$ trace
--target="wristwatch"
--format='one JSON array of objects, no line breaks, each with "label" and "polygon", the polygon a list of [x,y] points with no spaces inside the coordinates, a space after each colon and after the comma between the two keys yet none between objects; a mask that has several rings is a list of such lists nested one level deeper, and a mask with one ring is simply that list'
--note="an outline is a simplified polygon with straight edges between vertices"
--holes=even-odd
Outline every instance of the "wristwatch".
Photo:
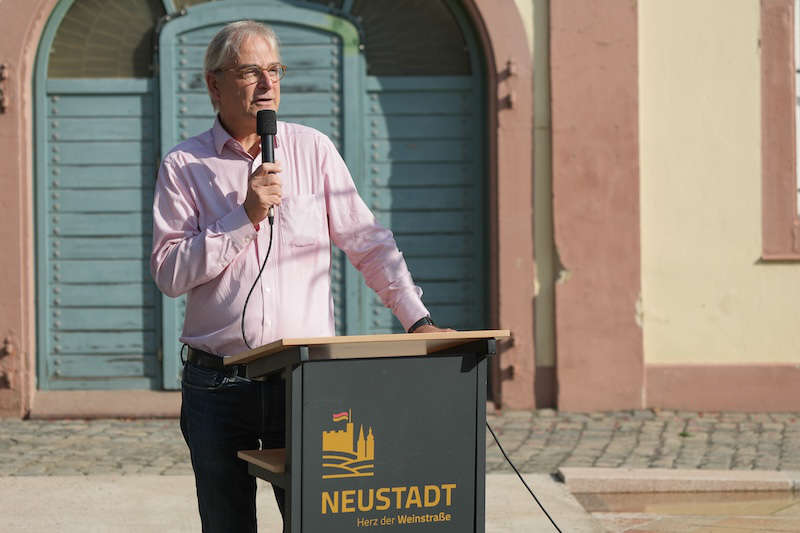
[{"label": "wristwatch", "polygon": [[413,333],[417,329],[423,325],[431,325],[436,326],[430,316],[425,316],[416,322],[408,329],[408,333]]}]

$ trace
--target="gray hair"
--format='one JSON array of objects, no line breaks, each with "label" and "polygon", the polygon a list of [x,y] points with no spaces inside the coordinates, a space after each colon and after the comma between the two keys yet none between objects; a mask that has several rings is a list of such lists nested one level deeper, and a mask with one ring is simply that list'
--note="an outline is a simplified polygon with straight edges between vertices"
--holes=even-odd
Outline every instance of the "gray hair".
[{"label": "gray hair", "polygon": [[[204,60],[204,70],[206,74],[226,68],[238,57],[241,45],[248,37],[261,37],[267,41],[280,60],[280,44],[277,36],[272,28],[262,23],[251,20],[244,20],[226,24],[212,39],[207,48]],[[216,110],[216,102],[212,99],[212,104]]]}]

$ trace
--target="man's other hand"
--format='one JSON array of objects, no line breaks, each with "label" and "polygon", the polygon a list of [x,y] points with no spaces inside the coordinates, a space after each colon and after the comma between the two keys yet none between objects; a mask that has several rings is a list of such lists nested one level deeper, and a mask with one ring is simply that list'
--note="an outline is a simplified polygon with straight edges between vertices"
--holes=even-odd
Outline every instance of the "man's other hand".
[{"label": "man's other hand", "polygon": [[457,330],[449,328],[440,328],[434,325],[427,324],[423,324],[413,331],[414,334],[421,333],[432,333],[449,332],[453,332]]},{"label": "man's other hand", "polygon": [[282,190],[281,180],[279,174],[282,170],[280,162],[265,163],[258,167],[248,179],[247,194],[244,203],[244,208],[252,224],[257,225],[266,218],[270,207],[281,204]]}]

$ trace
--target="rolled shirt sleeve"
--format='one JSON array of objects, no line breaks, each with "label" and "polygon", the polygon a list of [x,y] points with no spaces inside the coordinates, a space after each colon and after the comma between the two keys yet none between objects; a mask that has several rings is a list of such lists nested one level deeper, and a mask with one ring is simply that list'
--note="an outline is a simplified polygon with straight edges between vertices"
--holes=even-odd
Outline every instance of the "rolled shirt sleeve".
[{"label": "rolled shirt sleeve", "polygon": [[355,268],[360,271],[369,287],[376,292],[383,304],[390,309],[406,330],[418,320],[429,314],[421,299],[422,289],[415,285],[402,254],[398,249],[392,232],[381,225],[359,195],[345,163],[328,137],[320,136],[318,146],[321,168],[325,182],[325,197],[327,206],[330,236],[334,243],[344,251]]}]

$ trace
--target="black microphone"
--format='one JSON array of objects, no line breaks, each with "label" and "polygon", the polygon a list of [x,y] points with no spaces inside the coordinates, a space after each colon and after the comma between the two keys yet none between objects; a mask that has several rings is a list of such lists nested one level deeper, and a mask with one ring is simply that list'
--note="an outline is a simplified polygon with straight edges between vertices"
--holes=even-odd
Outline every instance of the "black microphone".
[{"label": "black microphone", "polygon": [[[274,137],[277,132],[277,118],[275,110],[259,110],[257,113],[257,132],[261,137],[262,163],[274,163]],[[269,222],[272,226],[274,214],[272,205],[268,212]]]}]

